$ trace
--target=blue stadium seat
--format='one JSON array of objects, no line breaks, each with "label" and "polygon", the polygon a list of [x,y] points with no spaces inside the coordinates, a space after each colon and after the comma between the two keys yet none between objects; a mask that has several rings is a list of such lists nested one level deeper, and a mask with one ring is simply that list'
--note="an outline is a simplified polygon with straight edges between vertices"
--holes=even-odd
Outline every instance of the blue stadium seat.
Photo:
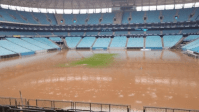
[{"label": "blue stadium seat", "polygon": [[124,35],[128,35],[128,31],[115,31],[115,34],[113,35],[117,36]]},{"label": "blue stadium seat", "polygon": [[63,17],[65,21],[66,26],[67,25],[73,25],[74,24],[73,20],[74,18],[73,14],[63,14]]},{"label": "blue stadium seat", "polygon": [[128,39],[128,42],[127,47],[130,48],[143,48],[144,44],[144,40],[143,37],[137,38],[132,38],[132,37]]},{"label": "blue stadium seat", "polygon": [[163,18],[163,22],[174,22],[174,17],[176,13],[176,10],[163,10],[162,12]]},{"label": "blue stadium seat", "polygon": [[132,21],[131,19],[130,23],[144,23],[144,11],[139,11],[141,12],[137,11],[133,11],[132,14]]},{"label": "blue stadium seat", "polygon": [[183,31],[182,29],[182,34],[197,34],[197,33],[199,30],[197,29],[184,29]]},{"label": "blue stadium seat", "polygon": [[16,12],[18,11],[12,10],[6,10],[8,14],[10,14],[14,16],[15,18],[16,16],[16,20],[14,21],[18,22],[23,23],[29,23],[21,18],[21,16]]},{"label": "blue stadium seat", "polygon": [[73,36],[83,36],[84,34],[84,32],[70,32],[70,35]]},{"label": "blue stadium seat", "polygon": [[178,21],[183,21],[181,22],[185,21],[188,21],[189,18],[191,13],[193,12],[194,8],[189,8],[187,9],[183,9],[179,10],[178,15],[179,16],[177,20]]},{"label": "blue stadium seat", "polygon": [[29,23],[34,24],[40,24],[35,20],[34,19],[30,12],[20,11],[17,12],[19,13],[28,20]]},{"label": "blue stadium seat", "polygon": [[199,8],[197,8],[192,18],[190,18],[190,21],[194,21],[199,20],[198,16],[199,12]]},{"label": "blue stadium seat", "polygon": [[13,18],[7,13],[6,9],[0,9],[0,15],[2,16],[1,19],[3,21],[15,22],[19,22],[17,20]]},{"label": "blue stadium seat", "polygon": [[80,40],[81,40],[81,37],[66,37],[65,39],[67,43],[67,46],[70,48],[75,48]]},{"label": "blue stadium seat", "polygon": [[133,35],[137,35],[144,34],[144,31],[130,31],[130,34]]},{"label": "blue stadium seat", "polygon": [[40,42],[52,47],[53,48],[57,48],[55,49],[61,48],[49,40],[45,38],[32,38]]},{"label": "blue stadium seat", "polygon": [[111,38],[98,38],[93,46],[93,48],[102,48],[107,49],[109,44],[111,40]]},{"label": "blue stadium seat", "polygon": [[32,13],[38,20],[39,18],[39,22],[42,24],[50,24],[50,23],[47,19],[45,14],[43,13]]},{"label": "blue stadium seat", "polygon": [[53,32],[54,35],[57,35],[68,36],[68,32]]},{"label": "blue stadium seat", "polygon": [[146,19],[147,23],[156,23],[160,22],[159,15],[160,17],[160,11],[147,11],[147,21]]},{"label": "blue stadium seat", "polygon": [[189,35],[188,37],[183,40],[184,41],[191,41],[196,39],[199,38],[199,35]]},{"label": "blue stadium seat", "polygon": [[90,36],[98,35],[98,32],[86,32],[86,35],[92,35]]},{"label": "blue stadium seat", "polygon": [[88,15],[86,14],[77,14],[76,17],[77,20],[75,24],[80,25],[85,25],[86,21],[86,20],[88,17]]},{"label": "blue stadium seat", "polygon": [[171,34],[179,34],[180,30],[163,30],[163,34],[168,34],[166,35]]},{"label": "blue stadium seat", "polygon": [[52,33],[50,32],[36,32],[37,34],[42,35],[52,35]]},{"label": "blue stadium seat", "polygon": [[53,25],[57,25],[57,21],[54,14],[52,14],[46,13],[46,14],[51,21],[52,26]]},{"label": "blue stadium seat", "polygon": [[167,36],[164,36],[163,39],[164,43],[164,47],[168,47],[169,48],[174,46],[182,37],[182,35],[171,35]]},{"label": "blue stadium seat", "polygon": [[90,48],[94,42],[96,38],[94,37],[84,37],[80,43],[79,43],[77,47],[80,48]]},{"label": "blue stadium seat", "polygon": [[91,14],[89,15],[89,19],[87,23],[88,24],[99,24],[99,19],[101,18],[101,14]]},{"label": "blue stadium seat", "polygon": [[124,12],[122,18],[122,24],[128,24],[129,22],[128,18],[130,17],[130,12]]},{"label": "blue stadium seat", "polygon": [[146,37],[146,41],[145,45],[146,49],[162,49],[162,44],[161,37],[159,36],[148,36]]},{"label": "blue stadium seat", "polygon": [[196,40],[190,43],[189,43],[182,47],[183,50],[189,50],[195,48],[199,46],[199,39],[196,39]]},{"label": "blue stadium seat", "polygon": [[102,18],[101,24],[113,24],[113,22],[115,15],[114,13],[104,13],[103,16],[103,20]]},{"label": "blue stadium seat", "polygon": [[100,32],[100,35],[105,35],[109,36],[113,35],[113,32]]},{"label": "blue stadium seat", "polygon": [[157,35],[158,35],[160,34],[160,30],[152,30],[150,31],[146,31],[146,34]]},{"label": "blue stadium seat", "polygon": [[111,43],[110,47],[125,47],[127,38],[125,37],[127,36],[124,36],[120,37],[114,37]]},{"label": "blue stadium seat", "polygon": [[0,47],[0,52],[1,50],[0,55],[0,56],[4,56],[9,55],[18,54],[16,53],[11,51],[4,48]]},{"label": "blue stadium seat", "polygon": [[55,42],[62,42],[62,39],[59,37],[50,37],[49,39]]}]

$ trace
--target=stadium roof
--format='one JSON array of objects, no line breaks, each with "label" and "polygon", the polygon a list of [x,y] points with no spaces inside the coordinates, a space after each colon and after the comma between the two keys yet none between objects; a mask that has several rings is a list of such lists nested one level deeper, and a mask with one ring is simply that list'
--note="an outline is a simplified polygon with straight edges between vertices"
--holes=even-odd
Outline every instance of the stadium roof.
[{"label": "stadium roof", "polygon": [[194,3],[199,2],[199,0],[0,0],[0,4],[4,4],[8,5],[26,7],[44,8],[53,9],[89,9],[106,8],[110,8],[120,6],[151,6],[162,5],[179,4]]}]

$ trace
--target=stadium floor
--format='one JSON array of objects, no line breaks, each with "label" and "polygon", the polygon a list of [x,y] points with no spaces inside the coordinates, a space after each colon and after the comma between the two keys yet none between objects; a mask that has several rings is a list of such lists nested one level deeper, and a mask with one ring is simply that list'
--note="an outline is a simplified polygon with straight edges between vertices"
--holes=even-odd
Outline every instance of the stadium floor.
[{"label": "stadium floor", "polygon": [[[5,97],[19,97],[19,89],[22,93],[22,96],[28,99],[42,99],[65,100],[93,102],[121,104],[130,104],[133,111],[134,110],[141,110],[143,106],[171,107],[172,108],[199,109],[198,105],[199,99],[199,62],[198,60],[183,54],[179,51],[174,50],[152,51],[119,50],[103,51],[84,51],[67,50],[59,52],[54,52],[21,58],[18,57],[10,59],[0,60],[0,96]],[[58,67],[57,64],[64,63],[68,64],[69,63],[93,55],[93,53],[115,53],[119,54],[114,59],[114,61],[111,66],[100,68],[89,68],[85,65],[72,67]]]}]

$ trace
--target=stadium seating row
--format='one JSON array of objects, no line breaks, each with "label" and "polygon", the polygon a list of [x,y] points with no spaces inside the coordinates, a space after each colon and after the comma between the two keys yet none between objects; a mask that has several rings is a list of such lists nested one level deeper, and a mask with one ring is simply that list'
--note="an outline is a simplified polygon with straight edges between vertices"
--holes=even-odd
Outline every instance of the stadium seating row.
[{"label": "stadium seating row", "polygon": [[199,53],[199,38],[198,40],[199,36],[197,35],[192,35],[188,36],[186,39],[185,37],[185,41],[192,41],[181,48],[184,50],[189,50]]},{"label": "stadium seating row", "polygon": [[[168,22],[176,22],[191,21],[195,21],[199,19],[197,17],[199,13],[199,8],[185,8],[187,9],[172,10],[152,11],[138,11],[128,12],[124,12],[123,15],[121,23],[123,24],[134,23],[149,23]],[[1,9],[0,12],[0,20],[3,21],[16,22],[25,23],[36,24],[40,24],[57,25],[57,21],[54,14],[37,13],[31,12],[18,11],[6,9]],[[70,25],[77,25],[96,24],[114,24],[114,19],[117,15],[114,13],[101,13],[97,14],[63,14],[63,18],[65,22],[65,24]]]}]

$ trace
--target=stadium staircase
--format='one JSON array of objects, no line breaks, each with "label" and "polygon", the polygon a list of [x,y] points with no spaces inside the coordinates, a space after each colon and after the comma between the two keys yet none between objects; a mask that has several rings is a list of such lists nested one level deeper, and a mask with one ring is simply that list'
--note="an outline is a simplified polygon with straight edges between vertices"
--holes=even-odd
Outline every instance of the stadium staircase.
[{"label": "stadium staircase", "polygon": [[116,21],[114,21],[114,24],[121,24],[122,22],[123,12],[121,10],[119,13],[118,11],[115,15]]},{"label": "stadium staircase", "polygon": [[69,48],[65,39],[63,37],[62,40],[65,46],[65,48]]},{"label": "stadium staircase", "polygon": [[97,40],[97,38],[96,38],[90,49],[92,49],[93,46]]},{"label": "stadium staircase", "polygon": [[128,43],[128,39],[130,38],[127,38],[125,48],[126,50]]},{"label": "stadium staircase", "polygon": [[163,37],[161,37],[162,46],[164,49],[164,42]]},{"label": "stadium staircase", "polygon": [[143,49],[147,48],[145,47],[146,43],[146,37],[144,37],[144,42]]},{"label": "stadium staircase", "polygon": [[78,43],[75,48],[77,48],[78,44],[79,45],[83,38],[81,38],[81,39]]},{"label": "stadium staircase", "polygon": [[112,37],[108,46],[109,49],[112,42],[113,38]]},{"label": "stadium staircase", "polygon": [[177,49],[181,49],[180,46],[180,45],[187,36],[184,36],[186,37],[182,37],[172,48],[171,46],[171,49],[176,48]]}]

